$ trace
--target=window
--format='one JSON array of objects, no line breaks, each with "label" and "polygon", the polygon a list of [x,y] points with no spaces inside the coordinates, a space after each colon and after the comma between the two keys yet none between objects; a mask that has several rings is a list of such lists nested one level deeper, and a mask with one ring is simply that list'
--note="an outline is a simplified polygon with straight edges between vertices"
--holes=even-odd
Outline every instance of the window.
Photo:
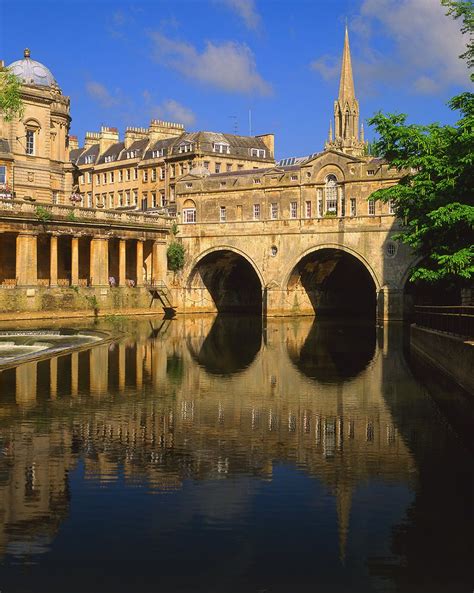
[{"label": "window", "polygon": [[5,185],[6,183],[7,178],[6,175],[6,166],[0,166],[0,184]]},{"label": "window", "polygon": [[128,169],[126,171],[126,179],[128,182],[131,178],[131,171],[132,170]]},{"label": "window", "polygon": [[169,187],[170,193],[169,192],[170,201],[173,202],[174,202],[175,196],[175,187],[174,185],[170,185]]},{"label": "window", "polygon": [[54,204],[58,204],[59,202],[59,192],[57,191],[53,191],[52,194],[52,203]]},{"label": "window", "polygon": [[193,184],[189,182],[188,181],[185,185],[185,187],[189,189],[193,187]]},{"label": "window", "polygon": [[204,161],[203,166],[205,167],[203,168],[209,169],[210,163],[209,161]]},{"label": "window", "polygon": [[87,194],[87,206],[88,208],[92,208],[92,194],[93,193],[89,192]]},{"label": "window", "polygon": [[106,163],[113,162],[115,159],[115,155],[107,155],[106,157],[105,155],[104,162]]},{"label": "window", "polygon": [[124,204],[123,203],[123,192],[121,191],[118,192],[118,197],[119,205],[121,208]]},{"label": "window", "polygon": [[326,203],[326,213],[337,214],[337,178],[333,175],[328,175],[326,179],[325,191]]},{"label": "window", "polygon": [[164,148],[160,148],[162,149],[153,150],[152,153],[152,158],[164,157]]},{"label": "window", "polygon": [[220,187],[222,188],[226,187],[226,181],[221,181],[220,183]]},{"label": "window", "polygon": [[107,175],[105,172],[103,175],[103,184],[107,184]]},{"label": "window", "polygon": [[136,206],[138,202],[138,192],[137,190],[133,190],[132,193],[132,205],[134,205]]},{"label": "window", "polygon": [[94,161],[94,155],[89,155],[85,156],[85,164],[92,164]]},{"label": "window", "polygon": [[141,199],[142,205],[142,210],[146,210],[148,206],[148,199],[147,192],[143,192],[142,195],[142,201]]},{"label": "window", "polygon": [[238,164],[237,166],[238,170],[243,170],[244,165],[242,164]]},{"label": "window", "polygon": [[151,172],[151,181],[154,182],[155,182],[157,178],[157,174],[156,169],[152,169]]},{"label": "window", "polygon": [[221,163],[215,163],[215,174],[220,173],[221,169]]},{"label": "window", "polygon": [[213,151],[215,152],[229,154],[230,152],[230,147],[228,144],[224,143],[214,143],[213,146]]},{"label": "window", "polygon": [[184,142],[185,143],[181,143],[178,147],[178,152],[181,153],[185,153],[192,152],[193,148],[193,144],[192,143]]},{"label": "window", "polygon": [[228,163],[227,165],[226,163],[226,170],[227,172],[231,172],[232,170],[232,164]]},{"label": "window", "polygon": [[395,201],[392,199],[390,199],[388,205],[389,203],[389,214],[393,215],[396,213],[395,210]]},{"label": "window", "polygon": [[253,184],[261,184],[261,179],[258,178],[254,178],[253,182],[255,183]]},{"label": "window", "polygon": [[148,182],[148,171],[149,170],[145,169],[143,171],[143,182]]},{"label": "window", "polygon": [[170,177],[173,178],[175,177],[176,169],[174,164],[172,164],[170,168]]},{"label": "window", "polygon": [[376,175],[375,174],[375,170],[369,169],[367,171],[367,175],[370,176]]},{"label": "window", "polygon": [[119,170],[118,175],[118,181],[121,182],[123,181],[123,170]]},{"label": "window", "polygon": [[254,204],[253,207],[253,219],[255,220],[259,220],[261,215],[260,204]]},{"label": "window", "polygon": [[368,214],[371,215],[375,215],[375,202],[373,199],[369,199],[368,202]]},{"label": "window", "polygon": [[109,194],[109,209],[113,209],[115,204],[114,203],[114,193],[112,192],[110,193]]},{"label": "window", "polygon": [[130,192],[128,189],[125,193],[125,204],[126,206],[130,206],[131,205]]},{"label": "window", "polygon": [[160,180],[164,180],[165,178],[165,169],[164,167],[160,167]]},{"label": "window", "polygon": [[297,203],[296,201],[292,201],[291,203],[290,201],[290,218],[295,219],[297,218]]},{"label": "window", "polygon": [[226,222],[226,208],[225,206],[221,206],[220,209],[220,222]]},{"label": "window", "polygon": [[278,204],[276,203],[271,203],[270,208],[270,218],[274,220],[278,218]]},{"label": "window", "polygon": [[84,175],[80,175],[79,179],[79,183],[80,185],[84,184]]},{"label": "window", "polygon": [[87,183],[92,183],[92,176],[91,172],[87,172]]},{"label": "window", "polygon": [[151,204],[152,208],[156,208],[157,206],[157,196],[156,192],[151,192]]},{"label": "window", "polygon": [[298,176],[296,175],[291,175],[291,181],[296,181],[298,180]]},{"label": "window", "polygon": [[356,198],[350,198],[350,216],[353,217],[357,215],[357,211]]},{"label": "window", "polygon": [[101,195],[101,199],[100,206],[102,207],[106,207],[107,194],[105,193]]},{"label": "window", "polygon": [[305,217],[307,218],[311,218],[312,216],[312,205],[311,201],[306,201],[305,204]]},{"label": "window", "polygon": [[100,185],[100,176],[98,173],[96,176],[96,184],[99,185]]},{"label": "window", "polygon": [[110,183],[114,183],[114,173],[113,171],[109,173],[109,179]]},{"label": "window", "polygon": [[139,169],[135,168],[133,170],[133,179],[136,180],[138,179],[138,170]]},{"label": "window", "polygon": [[136,151],[134,150],[130,150],[132,151],[127,151],[126,156],[127,159],[135,158],[137,155]]},{"label": "window", "polygon": [[161,207],[165,207],[166,205],[165,191],[164,190],[160,190],[160,205]]},{"label": "window", "polygon": [[318,189],[317,192],[317,213],[318,217],[322,217],[324,213],[324,210],[322,189]]},{"label": "window", "polygon": [[250,155],[254,157],[261,158],[265,158],[266,153],[265,149],[250,148]]},{"label": "window", "polygon": [[95,194],[94,199],[95,197],[95,203],[96,207],[99,205],[100,201],[100,194]]},{"label": "window", "polygon": [[193,208],[184,208],[183,211],[183,223],[187,224],[192,223],[196,223],[196,209],[195,207]]},{"label": "window", "polygon": [[184,167],[183,163],[180,163],[179,166],[180,175],[181,177],[184,173]]},{"label": "window", "polygon": [[343,196],[341,196],[340,203],[340,208],[341,208],[340,212],[341,217],[345,217],[345,197]]}]

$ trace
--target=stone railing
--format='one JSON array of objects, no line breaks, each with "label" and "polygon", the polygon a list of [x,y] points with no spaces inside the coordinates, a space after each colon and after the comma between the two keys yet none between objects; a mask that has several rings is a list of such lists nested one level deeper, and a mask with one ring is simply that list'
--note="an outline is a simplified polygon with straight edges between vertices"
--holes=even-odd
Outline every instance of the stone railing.
[{"label": "stone railing", "polygon": [[78,222],[91,221],[117,223],[123,223],[137,225],[151,225],[161,227],[170,227],[174,221],[174,217],[163,214],[147,214],[146,212],[129,210],[115,210],[87,208],[69,205],[55,205],[46,203],[0,198],[0,216],[4,215],[8,216],[19,215],[29,218],[31,217],[44,222],[59,220],[65,220],[69,222]]}]

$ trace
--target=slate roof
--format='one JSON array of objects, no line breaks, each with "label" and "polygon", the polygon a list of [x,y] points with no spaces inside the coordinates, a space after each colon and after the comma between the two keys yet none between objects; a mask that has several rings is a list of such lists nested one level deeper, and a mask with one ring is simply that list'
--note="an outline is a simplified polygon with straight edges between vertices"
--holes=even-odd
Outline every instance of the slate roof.
[{"label": "slate roof", "polygon": [[94,144],[89,147],[81,153],[77,160],[76,165],[81,165],[86,164],[85,160],[87,156],[91,156],[94,157],[92,163],[90,164],[95,164],[96,161],[99,154],[99,144]]},{"label": "slate roof", "polygon": [[122,142],[112,144],[106,151],[101,154],[96,164],[101,164],[105,163],[105,158],[111,156],[109,157],[113,157],[111,161],[115,161],[119,159],[120,155],[124,148],[124,143]]}]

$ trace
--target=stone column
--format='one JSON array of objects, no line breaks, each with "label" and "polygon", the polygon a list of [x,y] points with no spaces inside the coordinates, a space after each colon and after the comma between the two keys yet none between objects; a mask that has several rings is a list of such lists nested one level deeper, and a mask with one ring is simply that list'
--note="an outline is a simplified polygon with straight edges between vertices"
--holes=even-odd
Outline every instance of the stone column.
[{"label": "stone column", "polygon": [[96,237],[91,240],[90,249],[90,270],[91,286],[108,286],[109,284],[108,280],[109,276],[108,263],[108,238]]},{"label": "stone column", "polygon": [[136,246],[136,286],[143,286],[143,240],[139,239],[138,238]]},{"label": "stone column", "polygon": [[58,284],[58,237],[55,235],[51,235],[50,240],[50,286],[55,288]]},{"label": "stone column", "polygon": [[71,242],[71,285],[76,286],[79,284],[79,237],[72,237]]},{"label": "stone column", "polygon": [[17,286],[37,286],[37,237],[34,233],[19,233],[16,242],[16,268]]},{"label": "stone column", "polygon": [[58,379],[58,357],[53,357],[50,361],[50,399],[56,399],[57,395]]},{"label": "stone column", "polygon": [[164,281],[166,280],[167,264],[167,247],[166,242],[155,241],[153,244],[152,271],[152,282]]},{"label": "stone column", "polygon": [[402,321],[404,314],[404,305],[403,290],[384,285],[380,290],[377,296],[377,314],[376,316],[378,321]]},{"label": "stone column", "polygon": [[119,271],[118,286],[126,286],[126,239],[119,239]]},{"label": "stone column", "polygon": [[37,362],[29,362],[31,363],[20,364],[16,369],[16,403],[21,407],[31,407],[36,404],[37,388]]}]

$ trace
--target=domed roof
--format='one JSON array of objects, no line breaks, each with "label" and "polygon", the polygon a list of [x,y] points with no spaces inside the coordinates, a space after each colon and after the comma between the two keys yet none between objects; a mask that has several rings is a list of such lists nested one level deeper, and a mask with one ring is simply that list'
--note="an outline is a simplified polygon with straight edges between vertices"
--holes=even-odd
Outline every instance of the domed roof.
[{"label": "domed roof", "polygon": [[30,58],[30,49],[24,49],[24,59],[13,62],[9,67],[10,71],[14,74],[25,84],[30,84],[42,86],[52,86],[57,84],[50,70],[42,64]]}]

